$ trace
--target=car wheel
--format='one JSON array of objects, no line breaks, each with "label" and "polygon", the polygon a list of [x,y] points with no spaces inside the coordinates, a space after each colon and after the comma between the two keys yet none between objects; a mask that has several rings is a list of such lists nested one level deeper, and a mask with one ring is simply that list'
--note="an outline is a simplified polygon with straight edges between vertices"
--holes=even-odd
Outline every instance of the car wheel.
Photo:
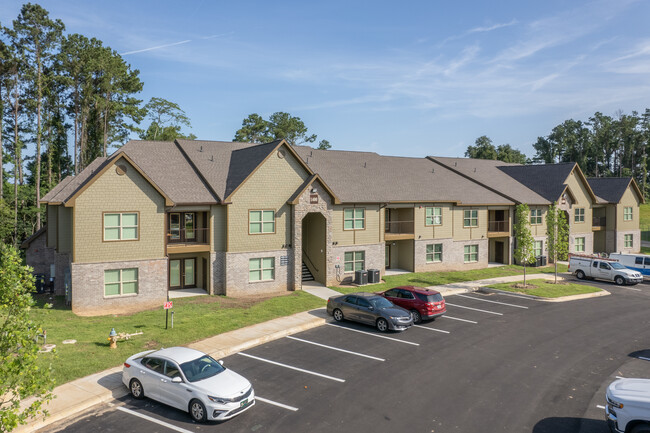
[{"label": "car wheel", "polygon": [[411,313],[412,318],[414,323],[421,323],[422,320],[421,315],[417,310],[412,310]]},{"label": "car wheel", "polygon": [[140,399],[144,397],[144,391],[142,385],[140,381],[136,379],[132,379],[129,386],[130,392],[133,397],[137,399]]},{"label": "car wheel", "polygon": [[650,433],[650,425],[646,424],[642,424],[635,426],[631,431],[631,433]]},{"label": "car wheel", "polygon": [[191,416],[193,420],[200,423],[205,422],[207,416],[206,409],[202,402],[195,399],[190,402],[189,411]]},{"label": "car wheel", "polygon": [[618,285],[623,285],[625,282],[624,278],[620,276],[616,276],[614,282]]},{"label": "car wheel", "polygon": [[379,318],[376,323],[376,325],[377,329],[381,332],[386,332],[388,329],[388,322],[383,318]]},{"label": "car wheel", "polygon": [[335,320],[339,322],[343,320],[343,314],[341,310],[339,309],[335,309],[333,312],[333,316]]},{"label": "car wheel", "polygon": [[584,279],[585,279],[585,274],[582,270],[578,270],[576,273],[576,277],[581,280]]}]

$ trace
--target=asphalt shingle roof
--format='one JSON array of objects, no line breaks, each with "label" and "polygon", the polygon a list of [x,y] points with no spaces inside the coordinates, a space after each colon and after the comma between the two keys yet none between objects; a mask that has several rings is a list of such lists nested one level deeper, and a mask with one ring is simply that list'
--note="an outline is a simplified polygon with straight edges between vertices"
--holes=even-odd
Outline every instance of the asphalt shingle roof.
[{"label": "asphalt shingle roof", "polygon": [[511,165],[498,167],[499,169],[538,194],[550,202],[558,201],[566,186],[564,182],[572,171],[576,164],[574,163],[560,163],[558,164],[530,165]]},{"label": "asphalt shingle roof", "polygon": [[[76,176],[68,176],[58,185],[41,199],[42,202],[46,202],[61,203],[67,200],[96,173],[101,170],[110,158],[98,157]],[[60,188],[58,187],[62,184],[65,184]]]},{"label": "asphalt shingle roof", "polygon": [[619,203],[622,197],[633,178],[627,177],[622,178],[587,178],[588,182],[595,194],[600,198],[609,203]]}]

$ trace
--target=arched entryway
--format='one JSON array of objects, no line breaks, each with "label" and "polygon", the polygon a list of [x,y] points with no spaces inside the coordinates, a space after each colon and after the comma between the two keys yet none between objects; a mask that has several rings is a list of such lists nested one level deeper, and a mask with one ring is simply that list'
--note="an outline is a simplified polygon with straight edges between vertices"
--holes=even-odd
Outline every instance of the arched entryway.
[{"label": "arched entryway", "polygon": [[302,219],[302,260],[304,272],[303,273],[303,281],[309,280],[309,274],[319,283],[326,284],[327,272],[327,244],[326,240],[327,226],[327,219],[320,213],[309,213]]}]

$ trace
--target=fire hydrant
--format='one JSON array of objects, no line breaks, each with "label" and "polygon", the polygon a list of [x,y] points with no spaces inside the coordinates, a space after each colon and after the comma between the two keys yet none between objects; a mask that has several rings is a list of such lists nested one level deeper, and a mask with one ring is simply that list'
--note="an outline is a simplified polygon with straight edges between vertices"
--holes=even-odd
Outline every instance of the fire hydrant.
[{"label": "fire hydrant", "polygon": [[108,338],[110,345],[109,347],[112,349],[116,349],[117,347],[117,334],[114,328],[112,328]]}]

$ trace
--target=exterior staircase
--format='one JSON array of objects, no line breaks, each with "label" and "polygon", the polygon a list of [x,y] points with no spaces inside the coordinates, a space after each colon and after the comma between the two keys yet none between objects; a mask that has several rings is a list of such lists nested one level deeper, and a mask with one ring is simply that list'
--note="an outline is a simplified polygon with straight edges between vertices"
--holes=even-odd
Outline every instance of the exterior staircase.
[{"label": "exterior staircase", "polygon": [[302,264],[302,281],[313,281],[314,279],[313,275],[312,274],[309,269],[303,261]]}]

